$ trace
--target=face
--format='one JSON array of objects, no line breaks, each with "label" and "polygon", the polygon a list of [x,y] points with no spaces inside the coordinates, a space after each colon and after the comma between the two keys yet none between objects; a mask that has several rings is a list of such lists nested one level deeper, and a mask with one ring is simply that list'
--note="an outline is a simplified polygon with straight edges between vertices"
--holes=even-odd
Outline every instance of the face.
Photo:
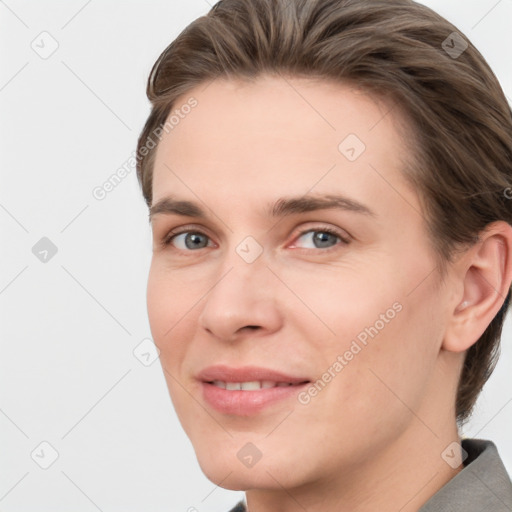
[{"label": "face", "polygon": [[[435,263],[417,193],[400,176],[408,153],[398,130],[398,113],[351,86],[303,79],[265,76],[250,83],[223,79],[196,88],[176,102],[175,109],[194,96],[198,104],[162,137],[156,156],[153,181],[152,224],[154,245],[147,294],[149,320],[174,407],[207,477],[230,489],[294,487],[362,466],[418,427],[413,410],[428,417],[424,404],[429,402],[441,343],[446,295],[435,281]],[[222,389],[223,383],[269,380],[268,387],[280,381],[291,385],[260,389]],[[203,373],[211,366],[220,366],[225,372]]]}]

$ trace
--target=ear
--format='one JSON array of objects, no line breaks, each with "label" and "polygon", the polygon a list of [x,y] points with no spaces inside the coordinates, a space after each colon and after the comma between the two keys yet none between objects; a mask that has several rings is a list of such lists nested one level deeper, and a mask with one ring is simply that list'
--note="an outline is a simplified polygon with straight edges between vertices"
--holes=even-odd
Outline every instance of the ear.
[{"label": "ear", "polygon": [[480,240],[466,252],[458,262],[457,283],[462,291],[455,298],[449,317],[442,348],[454,352],[462,352],[466,350],[478,340],[499,311],[506,299],[511,287],[512,277],[512,226],[503,221],[498,221],[488,225],[480,234]]}]

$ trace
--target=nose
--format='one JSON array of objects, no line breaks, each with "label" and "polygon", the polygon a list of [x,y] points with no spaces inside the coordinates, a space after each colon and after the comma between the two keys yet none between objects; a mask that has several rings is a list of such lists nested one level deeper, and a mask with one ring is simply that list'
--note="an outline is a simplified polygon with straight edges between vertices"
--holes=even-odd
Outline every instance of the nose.
[{"label": "nose", "polygon": [[234,341],[245,335],[252,337],[270,334],[279,330],[282,324],[282,317],[278,305],[275,287],[277,281],[262,258],[252,263],[247,263],[236,256],[231,263],[217,279],[203,301],[203,307],[199,317],[199,323],[200,327],[216,338],[223,341]]}]

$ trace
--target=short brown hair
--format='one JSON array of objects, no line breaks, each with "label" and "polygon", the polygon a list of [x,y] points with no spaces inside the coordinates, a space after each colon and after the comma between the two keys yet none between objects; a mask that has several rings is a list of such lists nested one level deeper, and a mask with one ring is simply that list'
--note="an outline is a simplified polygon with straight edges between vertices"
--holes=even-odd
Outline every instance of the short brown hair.
[{"label": "short brown hair", "polygon": [[[512,112],[496,77],[480,53],[456,27],[427,7],[410,0],[221,0],[205,15],[192,22],[162,53],[152,68],[147,85],[147,95],[153,107],[137,142],[137,174],[147,205],[152,203],[152,171],[156,145],[151,137],[160,133],[178,97],[200,84],[218,78],[254,78],[265,73],[285,73],[290,76],[317,78],[355,84],[378,97],[391,98],[406,115],[416,141],[413,157],[415,163],[403,175],[417,188],[425,213],[428,233],[438,259],[438,270],[441,277],[456,251],[478,241],[480,232],[494,221],[503,220],[512,225],[512,204],[507,192],[512,184]],[[455,408],[457,421],[460,426],[469,418],[482,388],[494,369],[499,353],[500,336],[511,296],[510,289],[503,305],[482,336],[467,351],[458,386]],[[449,51],[456,42],[463,51],[458,55]]]}]

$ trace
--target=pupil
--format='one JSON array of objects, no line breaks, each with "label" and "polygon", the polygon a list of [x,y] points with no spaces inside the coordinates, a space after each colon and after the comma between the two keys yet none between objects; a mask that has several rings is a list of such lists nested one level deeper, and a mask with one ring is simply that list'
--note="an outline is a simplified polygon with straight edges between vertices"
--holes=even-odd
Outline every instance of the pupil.
[{"label": "pupil", "polygon": [[186,236],[186,244],[187,248],[196,248],[200,245],[202,241],[201,239],[202,235],[195,233],[193,233]]},{"label": "pupil", "polygon": [[318,231],[320,232],[316,232],[314,238],[315,242],[319,242],[318,243],[320,247],[324,247],[329,245],[328,242],[330,237],[334,236],[329,233],[324,232]]}]

